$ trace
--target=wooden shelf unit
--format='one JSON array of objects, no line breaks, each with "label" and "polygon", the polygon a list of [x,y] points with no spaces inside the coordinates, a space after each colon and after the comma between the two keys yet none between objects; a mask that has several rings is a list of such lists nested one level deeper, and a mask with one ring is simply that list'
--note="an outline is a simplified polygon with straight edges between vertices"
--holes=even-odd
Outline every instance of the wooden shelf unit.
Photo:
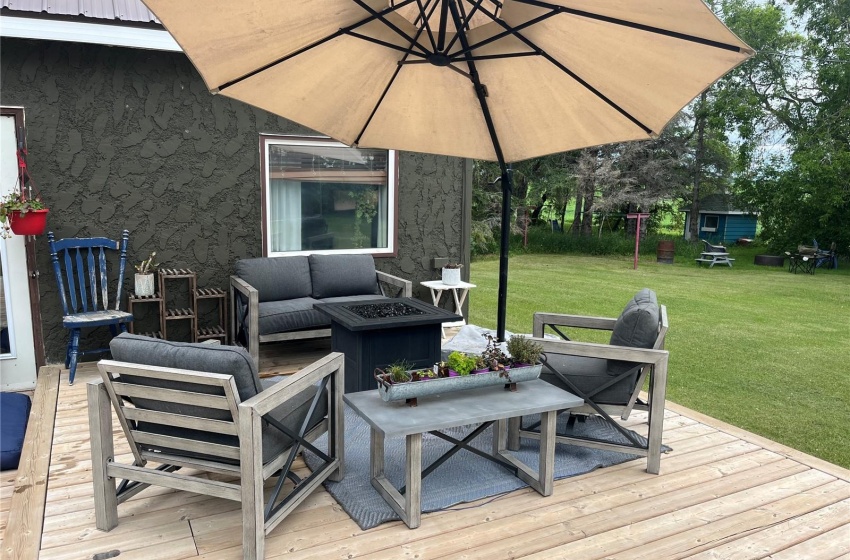
[{"label": "wooden shelf unit", "polygon": [[137,334],[154,338],[164,338],[163,333],[163,319],[162,308],[164,300],[160,292],[150,296],[138,296],[131,292],[128,297],[128,313],[134,314],[134,305],[155,303],[157,306],[157,313],[159,321],[159,331],[145,332],[135,333],[134,326],[135,323],[131,321],[128,325],[128,330],[130,333]]},{"label": "wooden shelf unit", "polygon": [[[226,291],[216,288],[199,288],[194,291],[194,314],[196,318],[196,341],[202,341],[212,339],[219,339],[222,344],[227,344],[227,336],[226,327],[227,323],[226,310]],[[199,319],[198,304],[203,301],[210,301],[218,306],[218,315],[219,319],[217,325],[201,326],[197,323]]]},{"label": "wooden shelf unit", "polygon": [[[191,342],[197,342],[197,324],[195,312],[194,295],[197,288],[197,274],[189,269],[178,269],[160,268],[159,273],[159,290],[162,297],[161,311],[162,315],[162,333],[164,339],[168,339],[167,329],[169,321],[180,320],[186,320],[190,321]],[[187,303],[190,307],[166,307],[166,283],[170,284],[175,281],[185,281],[187,285]]]},{"label": "wooden shelf unit", "polygon": [[[142,335],[160,339],[168,339],[168,322],[178,320],[190,320],[191,343],[218,338],[222,344],[227,344],[228,338],[226,330],[227,318],[226,291],[218,288],[197,288],[197,276],[194,271],[187,269],[164,269],[158,270],[158,293],[151,296],[140,296],[130,293],[128,299],[128,312],[133,313],[134,305],[153,303],[157,304],[159,331],[135,333]],[[180,279],[187,282],[187,306],[166,307],[167,286]],[[209,301],[218,306],[218,324],[199,326],[199,302]],[[134,334],[134,327],[132,321],[127,329]]]}]

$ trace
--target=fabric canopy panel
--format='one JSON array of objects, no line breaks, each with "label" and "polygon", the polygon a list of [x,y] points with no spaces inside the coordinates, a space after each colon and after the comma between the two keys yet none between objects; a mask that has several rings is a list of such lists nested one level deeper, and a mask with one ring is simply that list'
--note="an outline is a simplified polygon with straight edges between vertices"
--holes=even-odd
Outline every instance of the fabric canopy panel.
[{"label": "fabric canopy panel", "polygon": [[752,54],[752,50],[723,25],[700,0],[505,0],[501,3],[488,0],[258,0],[238,2],[215,0],[144,0],[196,65],[210,90],[268,110],[351,145],[397,149],[509,162],[593,145],[655,137],[682,107],[717,79]]}]

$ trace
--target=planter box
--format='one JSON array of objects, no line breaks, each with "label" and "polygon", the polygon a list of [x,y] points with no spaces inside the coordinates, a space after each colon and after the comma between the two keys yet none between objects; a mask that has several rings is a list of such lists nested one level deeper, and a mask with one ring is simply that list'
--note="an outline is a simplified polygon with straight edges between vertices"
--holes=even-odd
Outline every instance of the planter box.
[{"label": "planter box", "polygon": [[514,384],[539,378],[542,366],[538,364],[533,366],[517,367],[507,370],[507,376],[500,376],[500,372],[489,372],[456,377],[438,378],[403,383],[391,384],[385,378],[386,374],[379,374],[377,369],[375,374],[378,384],[378,390],[383,401],[414,400],[419,397],[477,388],[486,386],[504,384]]}]

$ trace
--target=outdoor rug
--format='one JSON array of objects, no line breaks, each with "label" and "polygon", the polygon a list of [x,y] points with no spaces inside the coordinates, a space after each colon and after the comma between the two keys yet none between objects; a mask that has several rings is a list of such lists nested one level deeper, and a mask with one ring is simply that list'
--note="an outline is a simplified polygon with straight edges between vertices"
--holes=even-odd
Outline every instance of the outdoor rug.
[{"label": "outdoor rug", "polygon": [[[504,468],[463,449],[422,480],[421,506],[423,513],[442,510],[458,504],[507,493],[528,485]],[[351,408],[345,405],[345,478],[339,482],[325,481],[325,488],[364,531],[386,522],[400,519],[371,485],[369,460],[370,434],[369,426]],[[587,473],[598,468],[610,466],[639,458],[635,455],[563,444],[557,444],[555,454],[555,480]],[[591,416],[584,422],[576,422],[572,428],[566,428],[566,415],[560,415],[558,432],[592,437],[620,443],[626,439],[599,417]],[[405,442],[403,437],[386,437],[385,442],[386,476],[397,489],[404,485],[404,464]],[[422,463],[424,468],[451,448],[452,444],[425,432],[422,442]],[[536,470],[538,465],[538,445],[536,441],[522,438],[520,450],[514,453],[524,462]],[[492,426],[472,442],[473,446],[489,452],[492,448]],[[460,440],[477,426],[463,426],[444,432]],[[308,466],[313,469],[320,465],[316,456],[305,450],[304,456]],[[326,435],[315,441],[318,449],[327,449]]]}]

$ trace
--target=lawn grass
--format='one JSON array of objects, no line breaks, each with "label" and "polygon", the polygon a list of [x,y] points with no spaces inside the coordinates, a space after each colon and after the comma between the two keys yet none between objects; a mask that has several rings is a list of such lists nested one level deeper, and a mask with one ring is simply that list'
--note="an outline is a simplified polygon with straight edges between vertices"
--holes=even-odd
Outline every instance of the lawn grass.
[{"label": "lawn grass", "polygon": [[[613,256],[545,255],[519,254],[511,256],[508,293],[507,330],[519,333],[530,333],[534,311],[616,317],[635,291],[650,286],[668,310],[670,326],[666,346],[670,353],[667,399],[838,465],[850,468],[850,374],[850,269],[820,270],[814,275],[789,273],[787,268],[752,266],[755,248],[732,248],[735,266],[696,267],[693,261],[664,265],[647,256],[641,259],[638,270],[632,270],[632,258]],[[498,274],[498,259],[488,257],[472,262],[470,281],[479,287],[470,292],[470,322],[495,329]]]}]

